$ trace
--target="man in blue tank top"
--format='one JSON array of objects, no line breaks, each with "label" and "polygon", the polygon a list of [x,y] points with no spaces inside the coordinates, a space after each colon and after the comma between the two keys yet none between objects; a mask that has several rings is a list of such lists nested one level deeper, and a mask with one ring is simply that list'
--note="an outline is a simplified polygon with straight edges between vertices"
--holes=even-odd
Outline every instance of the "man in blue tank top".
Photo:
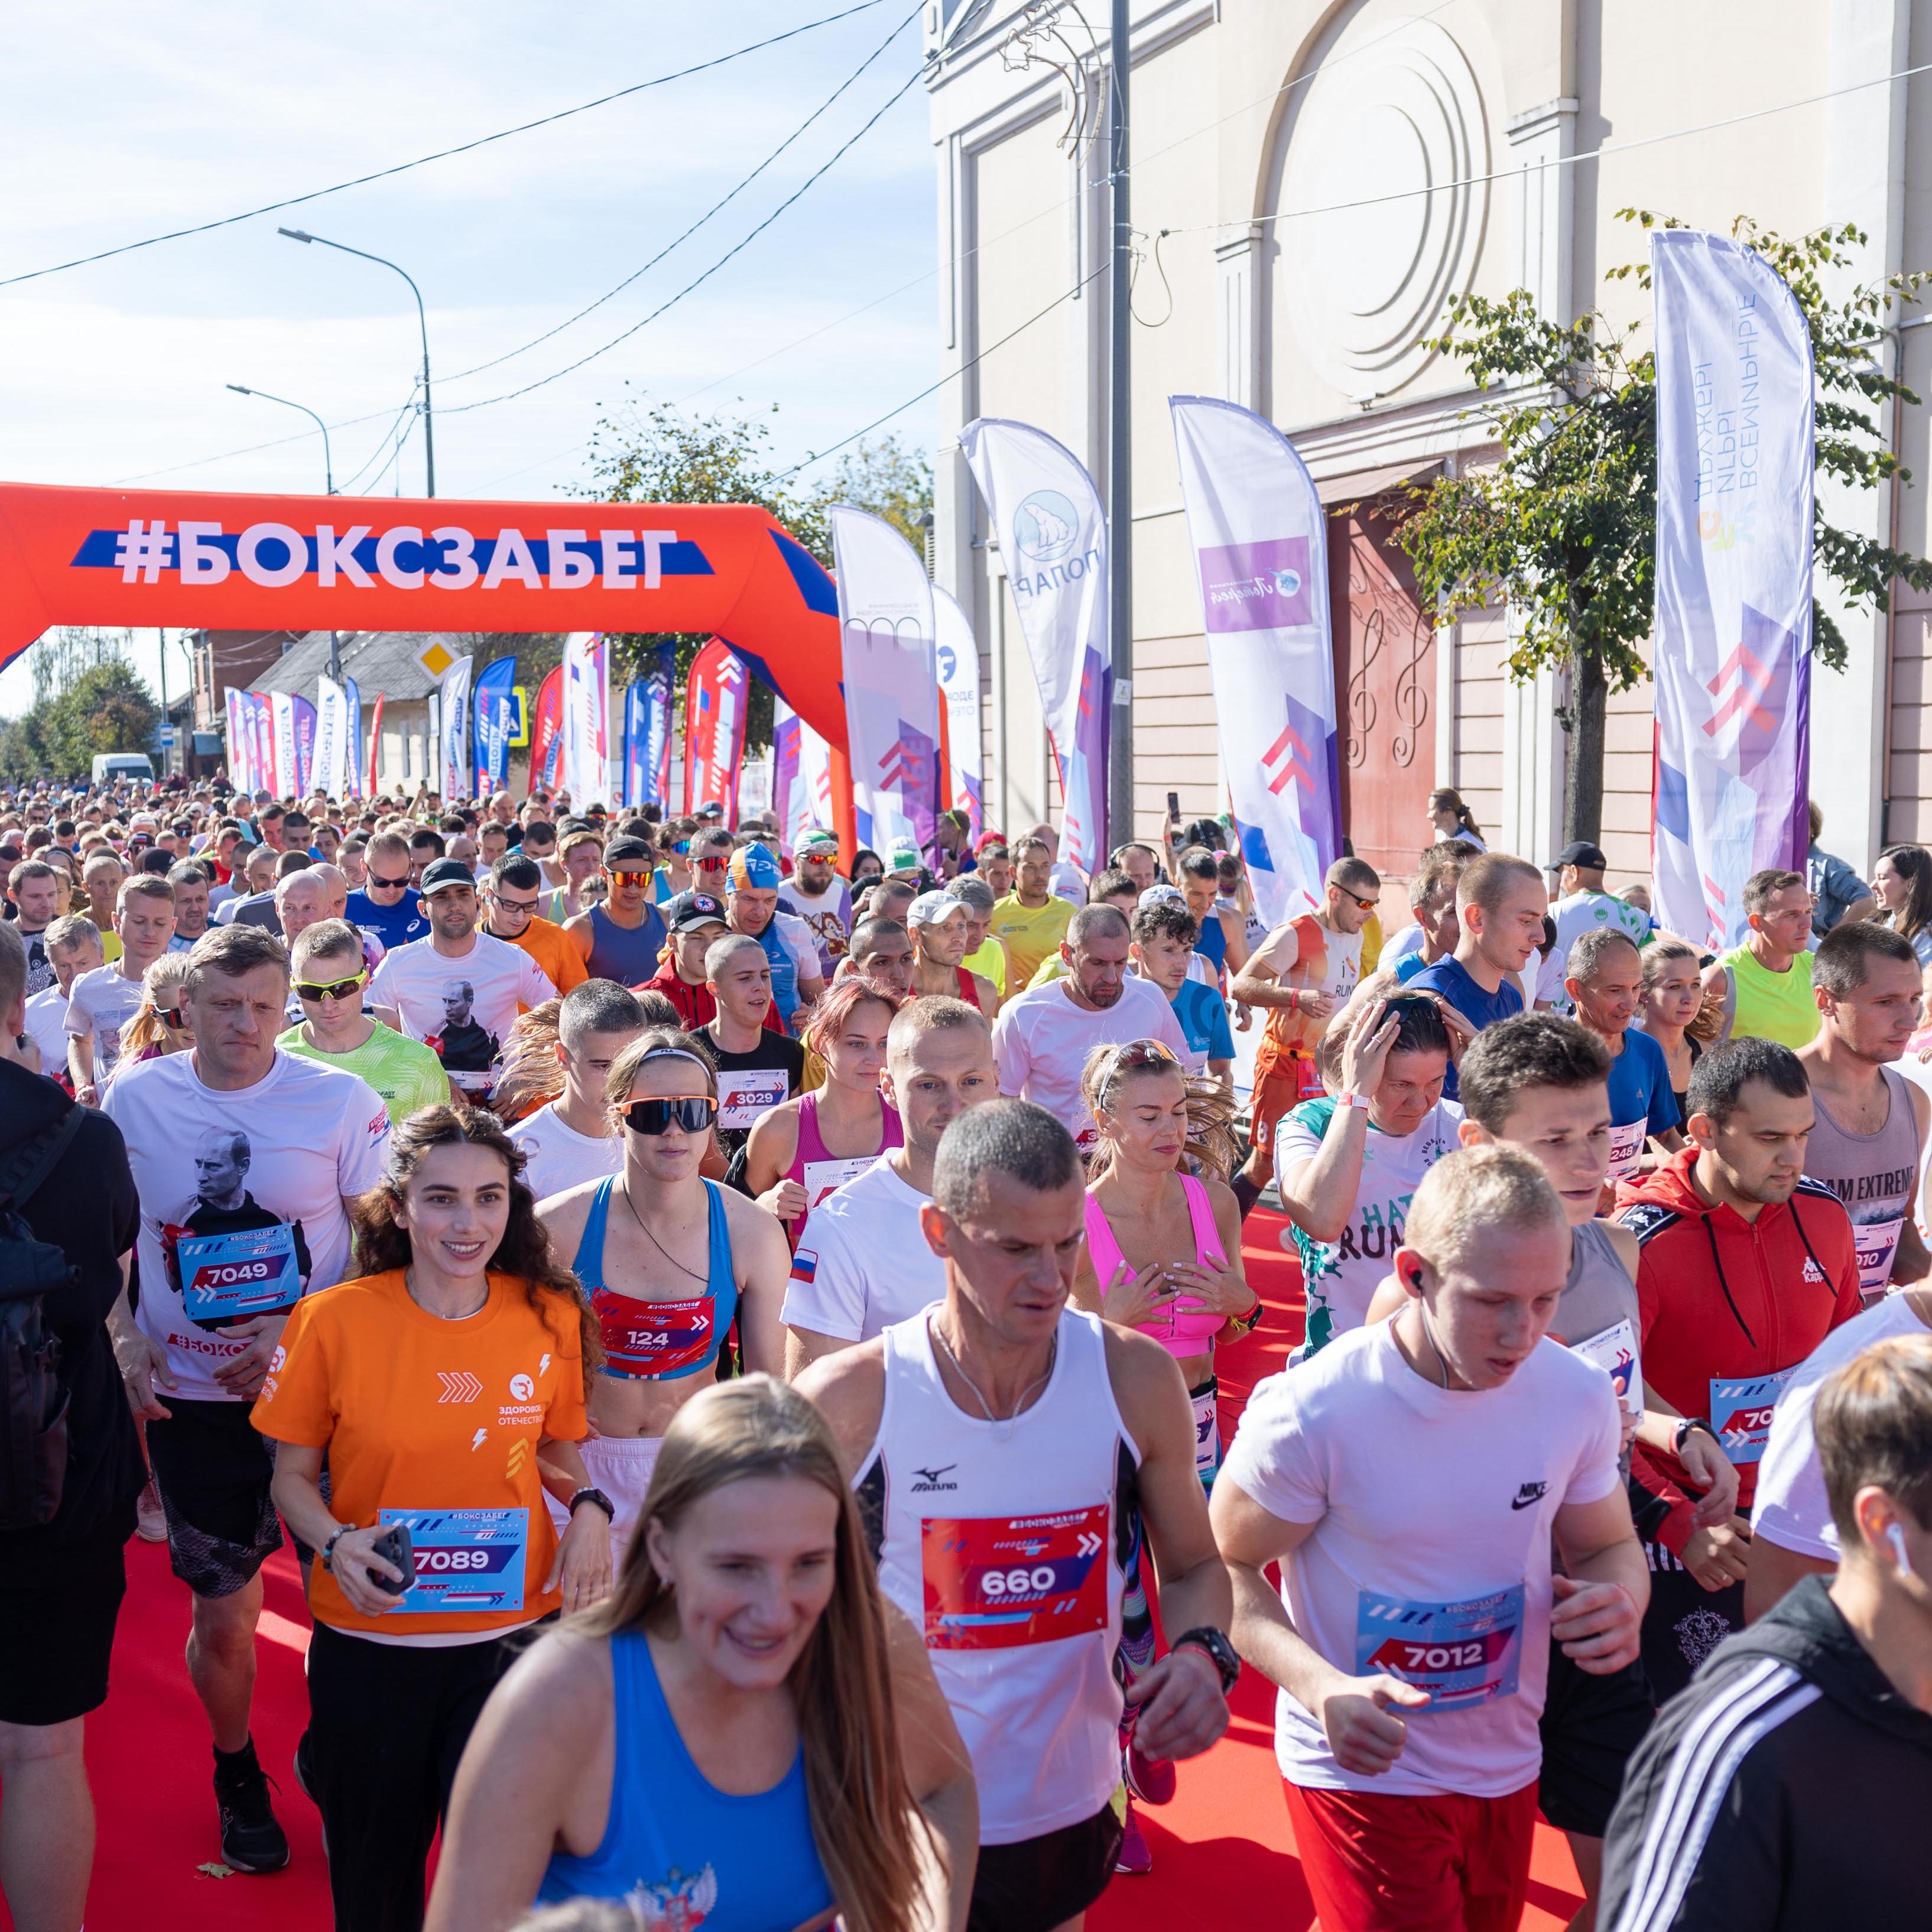
[{"label": "man in blue tank top", "polygon": [[650,845],[641,838],[621,835],[610,840],[602,854],[602,867],[606,890],[605,900],[565,922],[564,931],[577,947],[590,978],[608,980],[628,987],[644,984],[656,976],[666,940],[665,925],[650,896],[656,860]]}]

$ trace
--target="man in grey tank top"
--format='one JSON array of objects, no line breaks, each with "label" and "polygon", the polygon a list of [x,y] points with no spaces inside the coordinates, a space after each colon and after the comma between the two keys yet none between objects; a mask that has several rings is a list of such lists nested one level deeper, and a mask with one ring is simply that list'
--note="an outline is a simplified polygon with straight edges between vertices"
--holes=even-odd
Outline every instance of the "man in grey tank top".
[{"label": "man in grey tank top", "polygon": [[656,862],[652,848],[643,838],[621,835],[610,840],[602,857],[607,891],[604,902],[566,921],[564,931],[579,950],[590,976],[632,988],[644,984],[656,976],[666,937],[664,922],[649,898]]},{"label": "man in grey tank top", "polygon": [[1925,1279],[1932,1264],[1913,1218],[1932,1096],[1894,1069],[1918,1020],[1922,976],[1911,944],[1900,934],[1860,921],[1838,926],[1820,943],[1814,967],[1814,990],[1822,1019],[1820,1032],[1798,1054],[1810,1080],[1816,1115],[1804,1164],[1806,1176],[1831,1187],[1844,1204],[1852,1224],[1862,1292],[1868,1306],[1894,1284]]}]

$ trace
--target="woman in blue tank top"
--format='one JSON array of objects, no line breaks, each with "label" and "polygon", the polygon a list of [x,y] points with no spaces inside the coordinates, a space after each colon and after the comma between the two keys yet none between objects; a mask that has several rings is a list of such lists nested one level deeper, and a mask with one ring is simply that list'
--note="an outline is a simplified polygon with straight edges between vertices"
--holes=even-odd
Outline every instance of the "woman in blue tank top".
[{"label": "woman in blue tank top", "polygon": [[614,1504],[613,1548],[620,1563],[650,1480],[662,1438],[671,1417],[706,1382],[714,1380],[736,1321],[745,1369],[776,1371],[782,1365],[783,1334],[780,1316],[790,1254],[780,1222],[742,1195],[703,1178],[699,1169],[711,1145],[716,1113],[716,1072],[700,1037],[661,1028],[639,1034],[614,1060],[605,1090],[624,1162],[619,1174],[568,1190],[542,1203],[538,1214],[560,1260],[566,1258],[587,1295],[604,1342],[604,1365],[590,1388],[591,1480]]},{"label": "woman in blue tank top", "polygon": [[428,1932],[506,1932],[532,1904],[590,1897],[626,1900],[646,1932],[817,1932],[838,1919],[849,1932],[910,1932],[932,1906],[953,1932],[964,1925],[976,1858],[977,1811],[966,1753],[916,1636],[881,1600],[859,1514],[828,1426],[815,1407],[784,1384],[761,1374],[705,1388],[670,1424],[647,1500],[646,1517],[610,1599],[536,1642],[492,1696],[474,1731],[446,1826]]}]

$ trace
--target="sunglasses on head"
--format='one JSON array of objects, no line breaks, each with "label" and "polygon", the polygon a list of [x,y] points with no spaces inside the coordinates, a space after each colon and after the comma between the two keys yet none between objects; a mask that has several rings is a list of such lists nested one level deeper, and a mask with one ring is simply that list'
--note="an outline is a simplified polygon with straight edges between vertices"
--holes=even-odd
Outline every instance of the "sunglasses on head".
[{"label": "sunglasses on head", "polygon": [[647,1100],[633,1102],[624,1110],[622,1117],[627,1126],[640,1135],[654,1137],[664,1135],[674,1124],[686,1133],[695,1134],[710,1129],[718,1104],[714,1098],[704,1096]]},{"label": "sunglasses on head", "polygon": [[343,1000],[358,992],[368,979],[367,968],[347,978],[329,983],[295,982],[293,990],[300,998],[319,1001]]},{"label": "sunglasses on head", "polygon": [[1175,1055],[1162,1042],[1150,1038],[1143,1038],[1122,1044],[1115,1051],[1112,1066],[1114,1072],[1134,1068],[1177,1066],[1180,1064]]}]

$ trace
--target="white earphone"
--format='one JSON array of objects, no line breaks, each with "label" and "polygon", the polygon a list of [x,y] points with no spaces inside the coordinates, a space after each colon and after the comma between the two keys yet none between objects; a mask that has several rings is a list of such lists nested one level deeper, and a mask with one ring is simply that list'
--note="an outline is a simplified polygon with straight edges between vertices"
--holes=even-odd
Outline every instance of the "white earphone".
[{"label": "white earphone", "polygon": [[1910,1580],[1914,1576],[1915,1572],[1907,1550],[1901,1525],[1895,1522],[1887,1526],[1886,1538],[1892,1551],[1897,1570],[1901,1577]]}]

